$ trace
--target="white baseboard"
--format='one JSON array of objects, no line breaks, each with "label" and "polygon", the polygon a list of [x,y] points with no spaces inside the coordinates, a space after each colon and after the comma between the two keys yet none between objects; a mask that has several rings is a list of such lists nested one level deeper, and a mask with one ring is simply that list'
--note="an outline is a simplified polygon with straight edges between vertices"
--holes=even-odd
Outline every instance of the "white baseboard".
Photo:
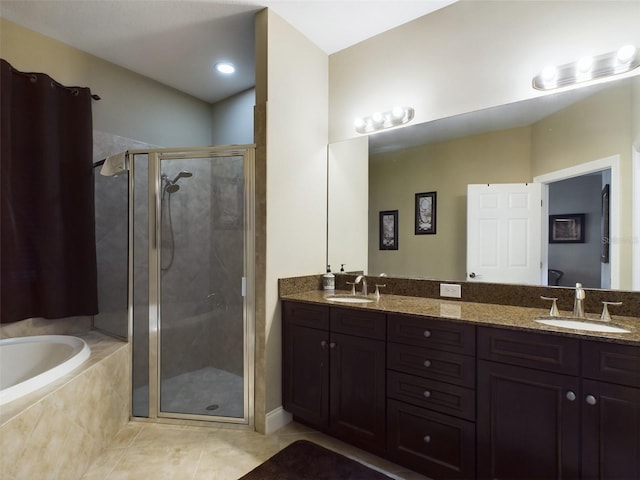
[{"label": "white baseboard", "polygon": [[273,433],[292,421],[292,415],[286,411],[280,406],[266,414],[265,425],[266,433],[267,435]]}]

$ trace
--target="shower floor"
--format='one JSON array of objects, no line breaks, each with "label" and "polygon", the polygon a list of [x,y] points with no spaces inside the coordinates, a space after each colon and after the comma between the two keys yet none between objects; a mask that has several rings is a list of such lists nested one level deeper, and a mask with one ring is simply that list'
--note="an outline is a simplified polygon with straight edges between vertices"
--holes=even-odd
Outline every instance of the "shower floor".
[{"label": "shower floor", "polygon": [[[167,413],[176,413],[238,418],[242,418],[244,414],[244,383],[242,377],[213,367],[206,367],[201,369],[175,376],[162,382],[161,389],[161,411]],[[147,385],[133,389],[133,416],[146,416],[149,391]]]}]

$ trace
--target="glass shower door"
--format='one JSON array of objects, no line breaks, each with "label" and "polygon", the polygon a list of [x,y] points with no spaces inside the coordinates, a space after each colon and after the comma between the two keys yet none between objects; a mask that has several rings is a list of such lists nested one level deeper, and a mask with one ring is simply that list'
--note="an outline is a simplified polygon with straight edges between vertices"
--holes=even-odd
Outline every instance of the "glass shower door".
[{"label": "glass shower door", "polygon": [[213,148],[209,151],[177,152],[153,152],[150,156],[149,172],[152,212],[150,220],[149,297],[149,417],[195,420],[209,420],[248,424],[252,422],[251,399],[253,333],[251,329],[250,301],[252,256],[247,254],[251,250],[251,212],[246,201],[247,177],[252,171],[252,150],[226,150]]}]

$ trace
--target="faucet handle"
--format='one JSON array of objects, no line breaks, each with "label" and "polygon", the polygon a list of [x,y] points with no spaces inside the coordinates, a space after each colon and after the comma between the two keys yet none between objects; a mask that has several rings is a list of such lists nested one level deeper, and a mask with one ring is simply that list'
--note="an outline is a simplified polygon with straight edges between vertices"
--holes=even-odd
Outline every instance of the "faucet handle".
[{"label": "faucet handle", "polygon": [[617,306],[623,305],[622,304],[622,302],[613,302],[603,301],[603,309],[600,320],[603,321],[611,321],[611,317],[608,310],[608,305]]},{"label": "faucet handle", "polygon": [[379,288],[383,288],[386,287],[386,284],[381,284],[383,285],[376,284],[375,296],[378,300],[380,296]]},{"label": "faucet handle", "polygon": [[352,295],[356,295],[356,291],[355,288],[356,282],[348,282],[347,280],[346,284],[351,285],[351,293]]},{"label": "faucet handle", "polygon": [[559,311],[557,306],[557,302],[558,298],[556,297],[549,297],[541,296],[540,298],[544,300],[553,301],[549,314],[552,317],[558,317],[559,315]]}]

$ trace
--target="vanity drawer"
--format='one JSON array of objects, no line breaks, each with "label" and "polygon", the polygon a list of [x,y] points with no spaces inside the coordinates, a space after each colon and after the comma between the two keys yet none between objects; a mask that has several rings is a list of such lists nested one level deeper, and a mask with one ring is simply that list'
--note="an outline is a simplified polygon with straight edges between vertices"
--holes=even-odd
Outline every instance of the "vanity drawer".
[{"label": "vanity drawer", "polygon": [[441,414],[389,399],[387,411],[388,425],[387,450],[391,459],[397,463],[407,466],[432,478],[455,478],[468,479],[475,478],[475,423]]},{"label": "vanity drawer", "polygon": [[566,337],[560,335],[544,334],[495,328],[478,328],[478,358],[513,365],[572,375],[578,375],[579,365],[579,343],[578,339]]},{"label": "vanity drawer", "polygon": [[635,346],[615,344],[611,343],[588,341],[583,341],[582,347],[583,377],[607,382],[636,387],[640,387],[640,348]]},{"label": "vanity drawer", "polygon": [[388,358],[387,368],[396,371],[472,388],[475,388],[475,358],[458,354],[394,343],[388,343],[387,359]]},{"label": "vanity drawer", "polygon": [[392,371],[387,371],[387,396],[391,398],[436,411],[473,421],[475,420],[475,390],[429,379]]},{"label": "vanity drawer", "polygon": [[359,336],[372,339],[385,340],[386,336],[386,314],[379,312],[374,312],[365,310],[361,310],[341,308],[331,308],[330,319],[331,331],[351,335]]},{"label": "vanity drawer", "polygon": [[420,346],[450,352],[471,355],[475,355],[475,326],[435,319],[427,317],[418,317],[389,314],[388,319],[388,337],[390,341],[411,345]]},{"label": "vanity drawer", "polygon": [[283,302],[283,309],[285,322],[307,327],[325,330],[329,330],[329,308],[325,306],[305,303],[291,302]]}]

